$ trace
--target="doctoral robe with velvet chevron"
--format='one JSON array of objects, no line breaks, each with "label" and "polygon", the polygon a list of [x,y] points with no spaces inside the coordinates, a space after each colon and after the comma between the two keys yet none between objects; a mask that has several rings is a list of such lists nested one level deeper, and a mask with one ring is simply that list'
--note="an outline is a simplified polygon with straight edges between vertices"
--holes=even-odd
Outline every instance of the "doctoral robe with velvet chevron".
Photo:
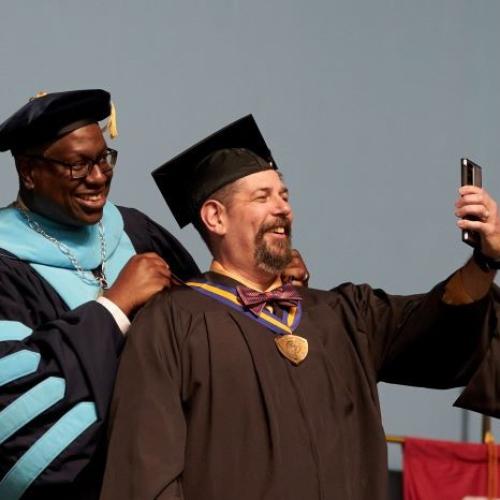
[{"label": "doctoral robe with velvet chevron", "polygon": [[[177,288],[169,294],[160,294],[144,307],[133,324],[121,360],[111,411],[111,435],[102,496],[102,500],[385,500],[387,471],[385,442],[376,385],[379,380],[421,386],[443,388],[464,384],[480,364],[494,326],[491,297],[467,306],[448,306],[441,301],[443,284],[424,295],[393,296],[365,285],[344,284],[329,292],[302,288],[303,302],[300,322],[294,333],[309,340],[309,354],[300,366],[294,366],[277,351],[273,332],[249,315],[189,287]],[[211,284],[234,288],[237,282],[212,272],[203,276]]]},{"label": "doctoral robe with velvet chevron", "polygon": [[[82,281],[65,255],[52,243],[28,227],[23,216],[14,208],[8,207],[0,210],[0,496],[4,500],[21,499],[97,499],[103,463],[102,459],[103,423],[106,418],[119,355],[124,339],[113,317],[103,306],[95,301],[98,290],[96,283]],[[109,202],[105,208],[103,220],[106,243],[106,274],[111,285],[128,259],[136,253],[156,251],[169,263],[174,273],[185,278],[197,272],[197,267],[187,252],[170,234],[137,210],[116,207]],[[33,214],[47,232],[69,247],[85,269],[94,269],[100,262],[100,245],[97,226],[74,229],[66,228]]]}]

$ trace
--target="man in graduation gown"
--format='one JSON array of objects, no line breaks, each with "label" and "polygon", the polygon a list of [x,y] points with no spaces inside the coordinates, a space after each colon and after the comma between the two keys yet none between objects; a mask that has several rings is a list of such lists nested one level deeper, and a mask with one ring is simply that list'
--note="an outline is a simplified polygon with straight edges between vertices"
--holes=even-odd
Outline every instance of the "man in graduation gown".
[{"label": "man in graduation gown", "polygon": [[[386,500],[386,449],[376,385],[379,380],[430,387],[445,388],[464,384],[480,367],[493,328],[492,301],[489,292],[494,272],[481,270],[472,260],[448,279],[424,295],[393,296],[367,285],[344,284],[331,291],[295,288],[281,282],[278,276],[290,257],[292,213],[287,190],[253,118],[249,115],[218,132],[159,168],[153,175],[181,227],[192,221],[199,230],[214,258],[210,271],[167,293],[159,293],[144,307],[134,321],[120,365],[111,411],[110,445],[101,499],[272,500]],[[482,235],[488,257],[500,257],[499,232],[495,204],[484,191],[463,188],[458,208],[461,227],[471,228],[462,217],[474,215],[487,226],[473,225]]]},{"label": "man in graduation gown", "polygon": [[19,176],[20,192],[16,202],[0,211],[0,499],[5,500],[22,499],[97,499],[103,466],[99,451],[118,360],[131,315],[152,295],[170,284],[171,272],[184,279],[199,271],[191,257],[175,238],[139,211],[115,206],[107,199],[117,153],[108,147],[98,122],[111,114],[110,94],[103,90],[81,90],[37,96],[0,126],[0,151],[12,151]]}]

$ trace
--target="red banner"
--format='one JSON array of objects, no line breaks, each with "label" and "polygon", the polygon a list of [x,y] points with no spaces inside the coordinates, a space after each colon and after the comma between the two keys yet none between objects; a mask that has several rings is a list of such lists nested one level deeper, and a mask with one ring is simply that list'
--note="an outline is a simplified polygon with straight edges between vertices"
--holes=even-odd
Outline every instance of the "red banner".
[{"label": "red banner", "polygon": [[411,438],[406,438],[403,446],[404,464],[403,476],[404,490],[404,500],[500,500],[498,488],[500,473],[497,460],[499,447],[492,444],[463,443]]}]

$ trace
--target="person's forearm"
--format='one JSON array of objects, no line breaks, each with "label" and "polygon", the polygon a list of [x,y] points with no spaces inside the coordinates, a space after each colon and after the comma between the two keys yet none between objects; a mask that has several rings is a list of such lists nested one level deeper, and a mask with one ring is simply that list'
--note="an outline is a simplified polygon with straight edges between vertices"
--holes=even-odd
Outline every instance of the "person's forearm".
[{"label": "person's forearm", "polygon": [[492,270],[482,270],[472,258],[452,276],[445,287],[445,292],[443,296],[443,301],[449,304],[458,305],[467,304],[482,299],[489,291],[494,279],[496,272]]},{"label": "person's forearm", "polygon": [[469,259],[469,261],[465,264],[461,270],[462,279],[464,287],[468,295],[475,301],[480,300],[489,292],[497,271],[491,270],[482,270],[479,266],[473,259]]}]

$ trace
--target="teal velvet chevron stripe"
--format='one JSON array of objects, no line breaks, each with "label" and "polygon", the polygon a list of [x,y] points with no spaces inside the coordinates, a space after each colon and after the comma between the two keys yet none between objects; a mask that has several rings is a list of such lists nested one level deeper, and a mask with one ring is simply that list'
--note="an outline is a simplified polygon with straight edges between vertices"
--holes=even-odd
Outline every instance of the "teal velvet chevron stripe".
[{"label": "teal velvet chevron stripe", "polygon": [[17,340],[22,340],[28,336],[32,334],[32,329],[21,323],[17,321],[4,320],[0,320],[0,341]]},{"label": "teal velvet chevron stripe", "polygon": [[0,359],[0,386],[34,372],[37,370],[41,357],[39,353],[27,350],[22,350],[6,356]]},{"label": "teal velvet chevron stripe", "polygon": [[91,425],[97,420],[97,414],[95,404],[90,402],[83,402],[76,405],[55,423],[18,461],[5,476],[0,483],[0,499],[18,500],[30,485],[57,456]]},{"label": "teal velvet chevron stripe", "polygon": [[10,404],[0,412],[0,444],[10,437],[13,434],[27,423],[49,408],[64,396],[66,382],[62,378],[56,377],[49,377],[32,388]]}]

